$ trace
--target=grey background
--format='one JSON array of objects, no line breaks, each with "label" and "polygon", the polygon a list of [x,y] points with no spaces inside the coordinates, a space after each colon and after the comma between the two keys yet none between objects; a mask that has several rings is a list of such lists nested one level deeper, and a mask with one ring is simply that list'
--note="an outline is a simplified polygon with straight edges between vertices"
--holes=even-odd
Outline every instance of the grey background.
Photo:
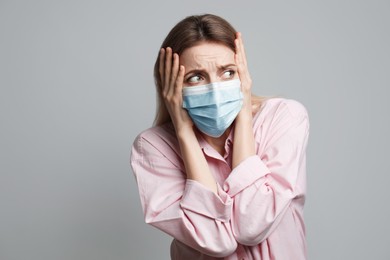
[{"label": "grey background", "polygon": [[161,41],[176,22],[190,14],[213,13],[223,16],[243,33],[255,93],[262,95],[278,95],[299,100],[307,107],[311,120],[311,133],[308,151],[308,197],[306,208],[307,235],[310,259],[390,259],[388,186],[390,181],[388,164],[389,130],[390,21],[390,1],[239,1],[95,1],[89,0],[67,1],[0,1],[0,174],[0,260],[107,259],[168,259],[170,238],[161,232],[144,224],[135,181],[129,166],[129,153],[132,142],[139,132],[151,126],[155,109],[155,94],[152,76],[152,69]]}]

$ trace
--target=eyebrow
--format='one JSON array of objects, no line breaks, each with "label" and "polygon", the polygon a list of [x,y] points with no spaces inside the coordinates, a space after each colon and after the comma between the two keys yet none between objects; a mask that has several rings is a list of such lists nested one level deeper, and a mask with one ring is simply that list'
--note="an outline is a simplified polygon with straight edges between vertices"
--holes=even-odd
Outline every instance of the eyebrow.
[{"label": "eyebrow", "polygon": [[[219,71],[226,70],[226,69],[234,67],[235,68],[237,67],[236,64],[232,64],[234,63],[230,64],[224,65],[217,66],[217,67]],[[192,73],[196,73],[205,72],[206,70],[201,68],[199,69],[194,69],[190,71],[189,71],[183,76],[185,77]]]}]

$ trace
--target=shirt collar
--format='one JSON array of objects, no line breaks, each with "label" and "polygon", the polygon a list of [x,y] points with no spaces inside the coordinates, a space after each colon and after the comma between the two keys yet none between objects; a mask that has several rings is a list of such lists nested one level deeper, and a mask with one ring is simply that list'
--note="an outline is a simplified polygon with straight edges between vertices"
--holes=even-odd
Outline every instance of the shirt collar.
[{"label": "shirt collar", "polygon": [[226,138],[224,147],[225,149],[225,154],[226,155],[222,156],[206,141],[201,133],[196,128],[198,141],[201,148],[204,153],[205,154],[210,157],[217,159],[223,160],[225,161],[229,156],[231,152],[233,144],[234,130],[234,125],[233,125],[227,138]]}]

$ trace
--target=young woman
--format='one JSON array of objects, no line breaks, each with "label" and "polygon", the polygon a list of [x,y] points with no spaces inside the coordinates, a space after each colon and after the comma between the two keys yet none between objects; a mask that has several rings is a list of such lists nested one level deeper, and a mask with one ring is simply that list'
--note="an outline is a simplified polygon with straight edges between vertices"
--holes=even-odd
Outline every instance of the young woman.
[{"label": "young woman", "polygon": [[146,223],[150,224],[172,236],[171,259],[258,259],[295,260],[306,259],[306,247],[303,211],[306,189],[305,154],[309,129],[308,115],[304,107],[296,101],[279,98],[262,99],[251,94],[252,82],[248,70],[242,37],[228,22],[218,16],[208,14],[187,17],[172,29],[163,43],[156,61],[154,73],[158,96],[158,105],[155,126],[142,132],[134,142],[131,155],[131,165],[136,178]]}]

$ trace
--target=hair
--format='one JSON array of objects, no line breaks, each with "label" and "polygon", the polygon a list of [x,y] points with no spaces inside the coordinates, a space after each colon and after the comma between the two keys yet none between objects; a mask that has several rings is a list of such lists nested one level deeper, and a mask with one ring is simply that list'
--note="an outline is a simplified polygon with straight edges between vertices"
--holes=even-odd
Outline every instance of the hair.
[{"label": "hair", "polygon": [[[203,15],[198,15],[188,16],[173,27],[163,42],[160,49],[169,47],[172,48],[172,52],[180,55],[187,49],[203,42],[208,42],[221,44],[226,46],[235,52],[235,46],[234,42],[236,38],[236,31],[230,23],[218,16],[210,14],[205,14]],[[157,91],[157,104],[154,125],[161,125],[167,122],[171,121],[171,119],[162,97],[162,84],[159,72],[159,55],[157,57],[154,68],[154,78]],[[254,113],[258,111],[264,99],[263,97],[252,96],[252,105]]]}]

